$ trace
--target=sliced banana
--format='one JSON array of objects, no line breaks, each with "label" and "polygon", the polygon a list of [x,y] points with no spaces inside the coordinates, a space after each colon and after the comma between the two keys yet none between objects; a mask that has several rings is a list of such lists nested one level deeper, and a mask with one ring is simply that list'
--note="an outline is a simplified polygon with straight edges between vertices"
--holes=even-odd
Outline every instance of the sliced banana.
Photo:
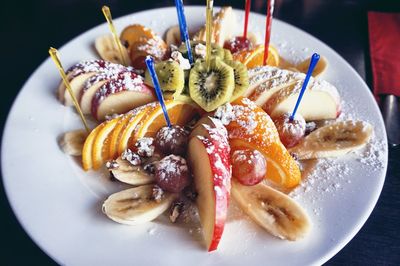
[{"label": "sliced banana", "polygon": [[141,166],[135,166],[130,163],[126,160],[124,160],[120,158],[116,159],[117,167],[114,169],[110,170],[115,178],[120,181],[124,183],[137,186],[140,185],[150,184],[154,182],[154,177],[146,172]]},{"label": "sliced banana", "polygon": [[[317,77],[323,73],[326,70],[328,66],[328,62],[326,58],[322,56],[321,56],[316,66],[313,71],[312,75],[313,77]],[[294,67],[294,69],[303,73],[306,73],[310,64],[311,57],[308,58]]]},{"label": "sliced banana", "polygon": [[168,29],[165,36],[165,41],[168,46],[169,46],[172,44],[178,46],[179,46],[181,42],[180,29],[178,25],[175,25]]},{"label": "sliced banana", "polygon": [[152,221],[160,215],[170,207],[174,200],[178,199],[178,194],[175,194],[164,192],[158,197],[154,197],[153,190],[158,188],[153,185],[144,185],[141,186],[121,191],[114,194],[107,198],[102,207],[103,212],[111,219],[119,223],[130,225],[135,225]]},{"label": "sliced banana", "polygon": [[356,149],[363,147],[369,140],[373,131],[373,127],[368,123],[361,121],[355,121],[350,120],[346,121],[342,121],[327,125],[317,129],[304,138],[299,144],[289,150],[292,153],[296,155],[299,160],[314,159],[330,157],[338,157],[346,154]]},{"label": "sliced banana", "polygon": [[290,240],[295,240],[304,237],[310,229],[311,226],[309,218],[301,206],[288,196],[262,183],[252,186],[246,186],[242,185],[237,181],[232,178],[232,183],[231,194],[242,210],[254,220],[259,225],[273,235],[280,238]]},{"label": "sliced banana", "polygon": [[75,130],[73,131],[67,132],[63,134],[59,140],[59,144],[61,148],[64,152],[65,153],[72,156],[80,156],[82,153],[83,146],[85,141],[88,134],[86,130]]},{"label": "sliced banana", "polygon": [[[124,61],[120,54],[118,46],[115,43],[114,39],[112,35],[105,35],[97,38],[96,37],[95,44],[95,48],[102,59],[108,61],[115,63],[122,64],[124,64]],[[129,66],[130,64],[130,58],[127,49],[123,46],[122,45],[122,50],[125,61],[126,59]]]},{"label": "sliced banana", "polygon": [[249,41],[254,45],[252,46],[256,46],[262,42],[262,40],[260,34],[257,32],[248,32],[247,38],[249,39]]}]

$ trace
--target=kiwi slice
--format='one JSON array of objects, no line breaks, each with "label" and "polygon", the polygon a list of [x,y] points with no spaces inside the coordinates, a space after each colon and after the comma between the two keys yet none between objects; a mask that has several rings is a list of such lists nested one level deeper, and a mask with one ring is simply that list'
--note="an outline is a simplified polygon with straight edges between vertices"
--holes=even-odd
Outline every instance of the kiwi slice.
[{"label": "kiwi slice", "polygon": [[248,89],[249,85],[249,80],[247,68],[245,65],[238,61],[230,60],[225,61],[226,64],[233,68],[234,74],[234,80],[235,84],[233,93],[231,98],[230,101],[234,101],[235,100],[239,97]]},{"label": "kiwi slice", "polygon": [[[215,57],[219,57],[222,59],[224,59],[225,55],[224,49],[215,44],[212,44],[211,47],[211,56]],[[201,57],[197,56],[195,53],[195,49],[196,45],[201,44],[206,45],[206,43],[202,41],[190,41],[190,44],[193,56],[194,62],[198,59],[201,59]],[[186,58],[188,58],[187,50],[186,45],[185,43],[182,43],[178,49],[178,51],[182,53],[182,55]]]},{"label": "kiwi slice", "polygon": [[227,49],[223,49],[224,51],[224,61],[233,60],[233,57],[231,52],[229,52],[231,51]]},{"label": "kiwi slice", "polygon": [[233,68],[224,63],[220,57],[212,57],[210,63],[208,70],[205,60],[198,60],[190,71],[189,82],[189,93],[191,98],[206,111],[209,112],[214,110],[221,105],[229,101],[234,90],[235,85]]},{"label": "kiwi slice", "polygon": [[[161,89],[164,91],[182,91],[185,83],[185,76],[184,71],[177,62],[168,60],[169,61],[162,61],[155,64],[155,69],[157,74]],[[148,70],[146,70],[145,75],[145,83],[150,86],[154,86],[150,74]]]}]

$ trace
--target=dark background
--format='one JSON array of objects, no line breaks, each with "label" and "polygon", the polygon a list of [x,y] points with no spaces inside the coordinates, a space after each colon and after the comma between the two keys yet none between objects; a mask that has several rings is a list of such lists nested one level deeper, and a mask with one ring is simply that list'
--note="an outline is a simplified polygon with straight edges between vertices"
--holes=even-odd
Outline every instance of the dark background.
[{"label": "dark background", "polygon": [[[87,0],[39,0],[35,1],[8,1],[0,6],[1,18],[1,66],[0,131],[1,135],[8,112],[15,97],[26,80],[41,62],[47,58],[49,46],[60,47],[77,35],[105,21],[100,10],[102,5],[107,4],[111,9],[113,16],[117,17],[142,10],[173,5],[174,0],[164,1],[148,0],[144,1],[122,0],[103,1]],[[379,0],[371,1],[319,0],[276,0],[274,17],[281,19],[310,33],[329,45],[347,60],[370,86],[372,81],[368,51],[367,10],[400,12],[400,1],[396,0],[391,1]],[[398,163],[400,152],[398,148],[390,150],[388,172],[382,194],[371,216],[356,237],[341,251],[326,264],[328,265],[400,265],[400,195],[400,167]],[[49,265],[56,264],[34,244],[20,226],[10,208],[2,185],[0,191],[1,265]],[[252,0],[252,11],[265,13],[266,0]],[[214,4],[219,6],[228,5],[242,9],[245,1],[225,1],[215,0]],[[194,1],[186,0],[184,5],[204,5],[206,0]]]}]

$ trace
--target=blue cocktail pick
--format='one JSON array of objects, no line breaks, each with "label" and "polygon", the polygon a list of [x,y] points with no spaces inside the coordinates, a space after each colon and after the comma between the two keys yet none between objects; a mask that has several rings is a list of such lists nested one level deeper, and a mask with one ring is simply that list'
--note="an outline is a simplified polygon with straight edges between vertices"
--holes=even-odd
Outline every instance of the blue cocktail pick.
[{"label": "blue cocktail pick", "polygon": [[309,67],[307,72],[298,98],[294,109],[290,117],[290,121],[293,121],[295,115],[299,106],[303,96],[306,89],[311,76],[314,69],[317,64],[319,59],[320,59],[320,55],[316,53],[314,53],[311,58]]},{"label": "blue cocktail pick", "polygon": [[162,108],[165,119],[167,123],[168,127],[171,127],[171,124],[166,107],[164,101],[162,92],[160,86],[159,82],[154,66],[154,60],[151,56],[147,56],[145,60],[145,62],[149,71],[155,90],[158,100]]},{"label": "blue cocktail pick", "polygon": [[186,19],[185,17],[183,4],[183,0],[175,0],[176,7],[178,16],[179,25],[180,29],[181,39],[185,44],[188,52],[188,57],[190,64],[193,64],[193,57],[191,49],[189,35],[186,23]]}]

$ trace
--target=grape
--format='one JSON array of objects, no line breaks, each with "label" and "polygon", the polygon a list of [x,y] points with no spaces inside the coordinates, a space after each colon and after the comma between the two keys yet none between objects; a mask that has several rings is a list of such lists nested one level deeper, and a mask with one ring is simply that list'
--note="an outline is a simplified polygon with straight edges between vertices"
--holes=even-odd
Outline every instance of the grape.
[{"label": "grape", "polygon": [[238,36],[234,38],[225,42],[224,47],[226,49],[230,50],[232,54],[236,53],[242,50],[251,50],[252,48],[252,44],[248,39],[241,36]]},{"label": "grape", "polygon": [[280,139],[284,146],[288,148],[293,147],[301,141],[305,134],[306,127],[306,123],[304,119],[300,114],[296,114],[292,121],[290,119],[291,113],[285,113],[273,119],[274,122],[279,134]]},{"label": "grape", "polygon": [[157,185],[163,189],[163,190],[175,193],[182,191],[190,183],[188,167],[185,159],[179,156],[174,155],[170,155],[165,157],[161,160],[155,165],[155,178]]},{"label": "grape", "polygon": [[231,157],[232,165],[232,176],[238,180],[241,184],[249,186],[255,185],[262,181],[266,175],[267,167],[267,163],[265,158],[260,152],[256,150],[245,149],[243,150],[238,150],[234,151]]},{"label": "grape", "polygon": [[188,141],[188,133],[182,126],[174,125],[170,127],[166,126],[161,128],[157,133],[155,143],[157,149],[163,153],[167,155],[171,154],[180,155],[185,155],[186,153]]}]

